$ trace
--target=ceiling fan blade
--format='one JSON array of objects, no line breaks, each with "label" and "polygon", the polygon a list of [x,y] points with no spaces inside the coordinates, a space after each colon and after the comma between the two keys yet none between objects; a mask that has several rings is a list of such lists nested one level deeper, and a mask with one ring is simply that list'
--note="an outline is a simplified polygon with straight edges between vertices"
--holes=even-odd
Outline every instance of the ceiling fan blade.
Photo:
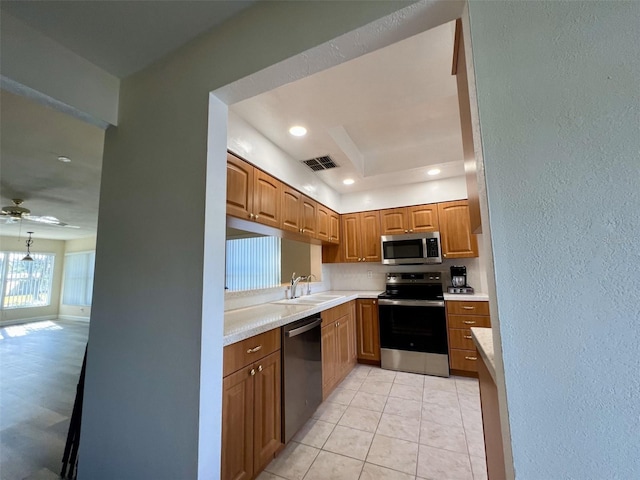
[{"label": "ceiling fan blade", "polygon": [[63,227],[69,224],[62,222],[55,217],[49,216],[41,216],[25,215],[21,218],[28,221],[49,225],[59,226]]}]

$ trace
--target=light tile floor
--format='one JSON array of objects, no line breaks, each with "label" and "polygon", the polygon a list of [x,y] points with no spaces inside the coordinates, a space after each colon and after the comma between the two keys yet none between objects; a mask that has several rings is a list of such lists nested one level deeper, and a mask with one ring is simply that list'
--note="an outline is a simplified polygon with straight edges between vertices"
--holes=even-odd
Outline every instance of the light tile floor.
[{"label": "light tile floor", "polygon": [[440,480],[487,480],[478,385],[477,380],[459,377],[444,378],[383,370],[379,368],[358,365],[354,369],[287,446],[267,467],[257,480],[413,480],[417,479]]},{"label": "light tile floor", "polygon": [[88,334],[89,323],[55,320],[16,325],[0,329],[0,479],[33,480],[58,479],[74,400]]}]

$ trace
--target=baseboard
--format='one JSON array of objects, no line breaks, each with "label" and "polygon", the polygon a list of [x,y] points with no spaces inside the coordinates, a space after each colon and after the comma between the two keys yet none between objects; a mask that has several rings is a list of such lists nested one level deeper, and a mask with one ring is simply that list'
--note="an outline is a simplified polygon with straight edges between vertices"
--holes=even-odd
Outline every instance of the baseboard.
[{"label": "baseboard", "polygon": [[64,320],[68,320],[86,322],[90,322],[90,317],[77,316],[69,315],[58,315],[57,319]]},{"label": "baseboard", "polygon": [[46,316],[34,317],[17,319],[0,321],[0,327],[4,327],[13,325],[43,321],[48,320],[54,320],[59,317],[56,315],[48,315]]}]

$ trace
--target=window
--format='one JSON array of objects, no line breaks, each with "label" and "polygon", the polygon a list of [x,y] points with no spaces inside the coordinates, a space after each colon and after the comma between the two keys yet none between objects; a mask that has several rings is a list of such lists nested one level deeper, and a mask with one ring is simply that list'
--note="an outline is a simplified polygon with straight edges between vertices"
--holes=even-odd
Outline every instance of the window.
[{"label": "window", "polygon": [[54,262],[54,254],[31,253],[33,261],[22,261],[25,252],[0,252],[0,263],[2,275],[0,281],[2,288],[2,309],[8,309],[34,307],[38,307],[50,305]]},{"label": "window", "polygon": [[281,272],[281,245],[280,238],[274,237],[258,237],[226,240],[226,288],[230,290],[247,290],[273,287],[280,284]]},{"label": "window", "polygon": [[89,252],[73,253],[65,255],[63,292],[62,304],[67,305],[86,306],[90,306],[92,302],[92,298],[95,256],[95,251]]}]

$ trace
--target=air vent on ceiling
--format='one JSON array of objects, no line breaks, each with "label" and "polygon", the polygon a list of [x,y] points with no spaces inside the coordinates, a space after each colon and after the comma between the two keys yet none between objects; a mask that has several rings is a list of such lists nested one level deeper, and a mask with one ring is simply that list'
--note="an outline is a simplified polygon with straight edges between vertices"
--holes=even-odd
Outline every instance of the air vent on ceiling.
[{"label": "air vent on ceiling", "polygon": [[339,166],[332,160],[330,156],[326,156],[318,157],[312,159],[300,161],[305,164],[314,171],[320,171],[335,168]]}]

